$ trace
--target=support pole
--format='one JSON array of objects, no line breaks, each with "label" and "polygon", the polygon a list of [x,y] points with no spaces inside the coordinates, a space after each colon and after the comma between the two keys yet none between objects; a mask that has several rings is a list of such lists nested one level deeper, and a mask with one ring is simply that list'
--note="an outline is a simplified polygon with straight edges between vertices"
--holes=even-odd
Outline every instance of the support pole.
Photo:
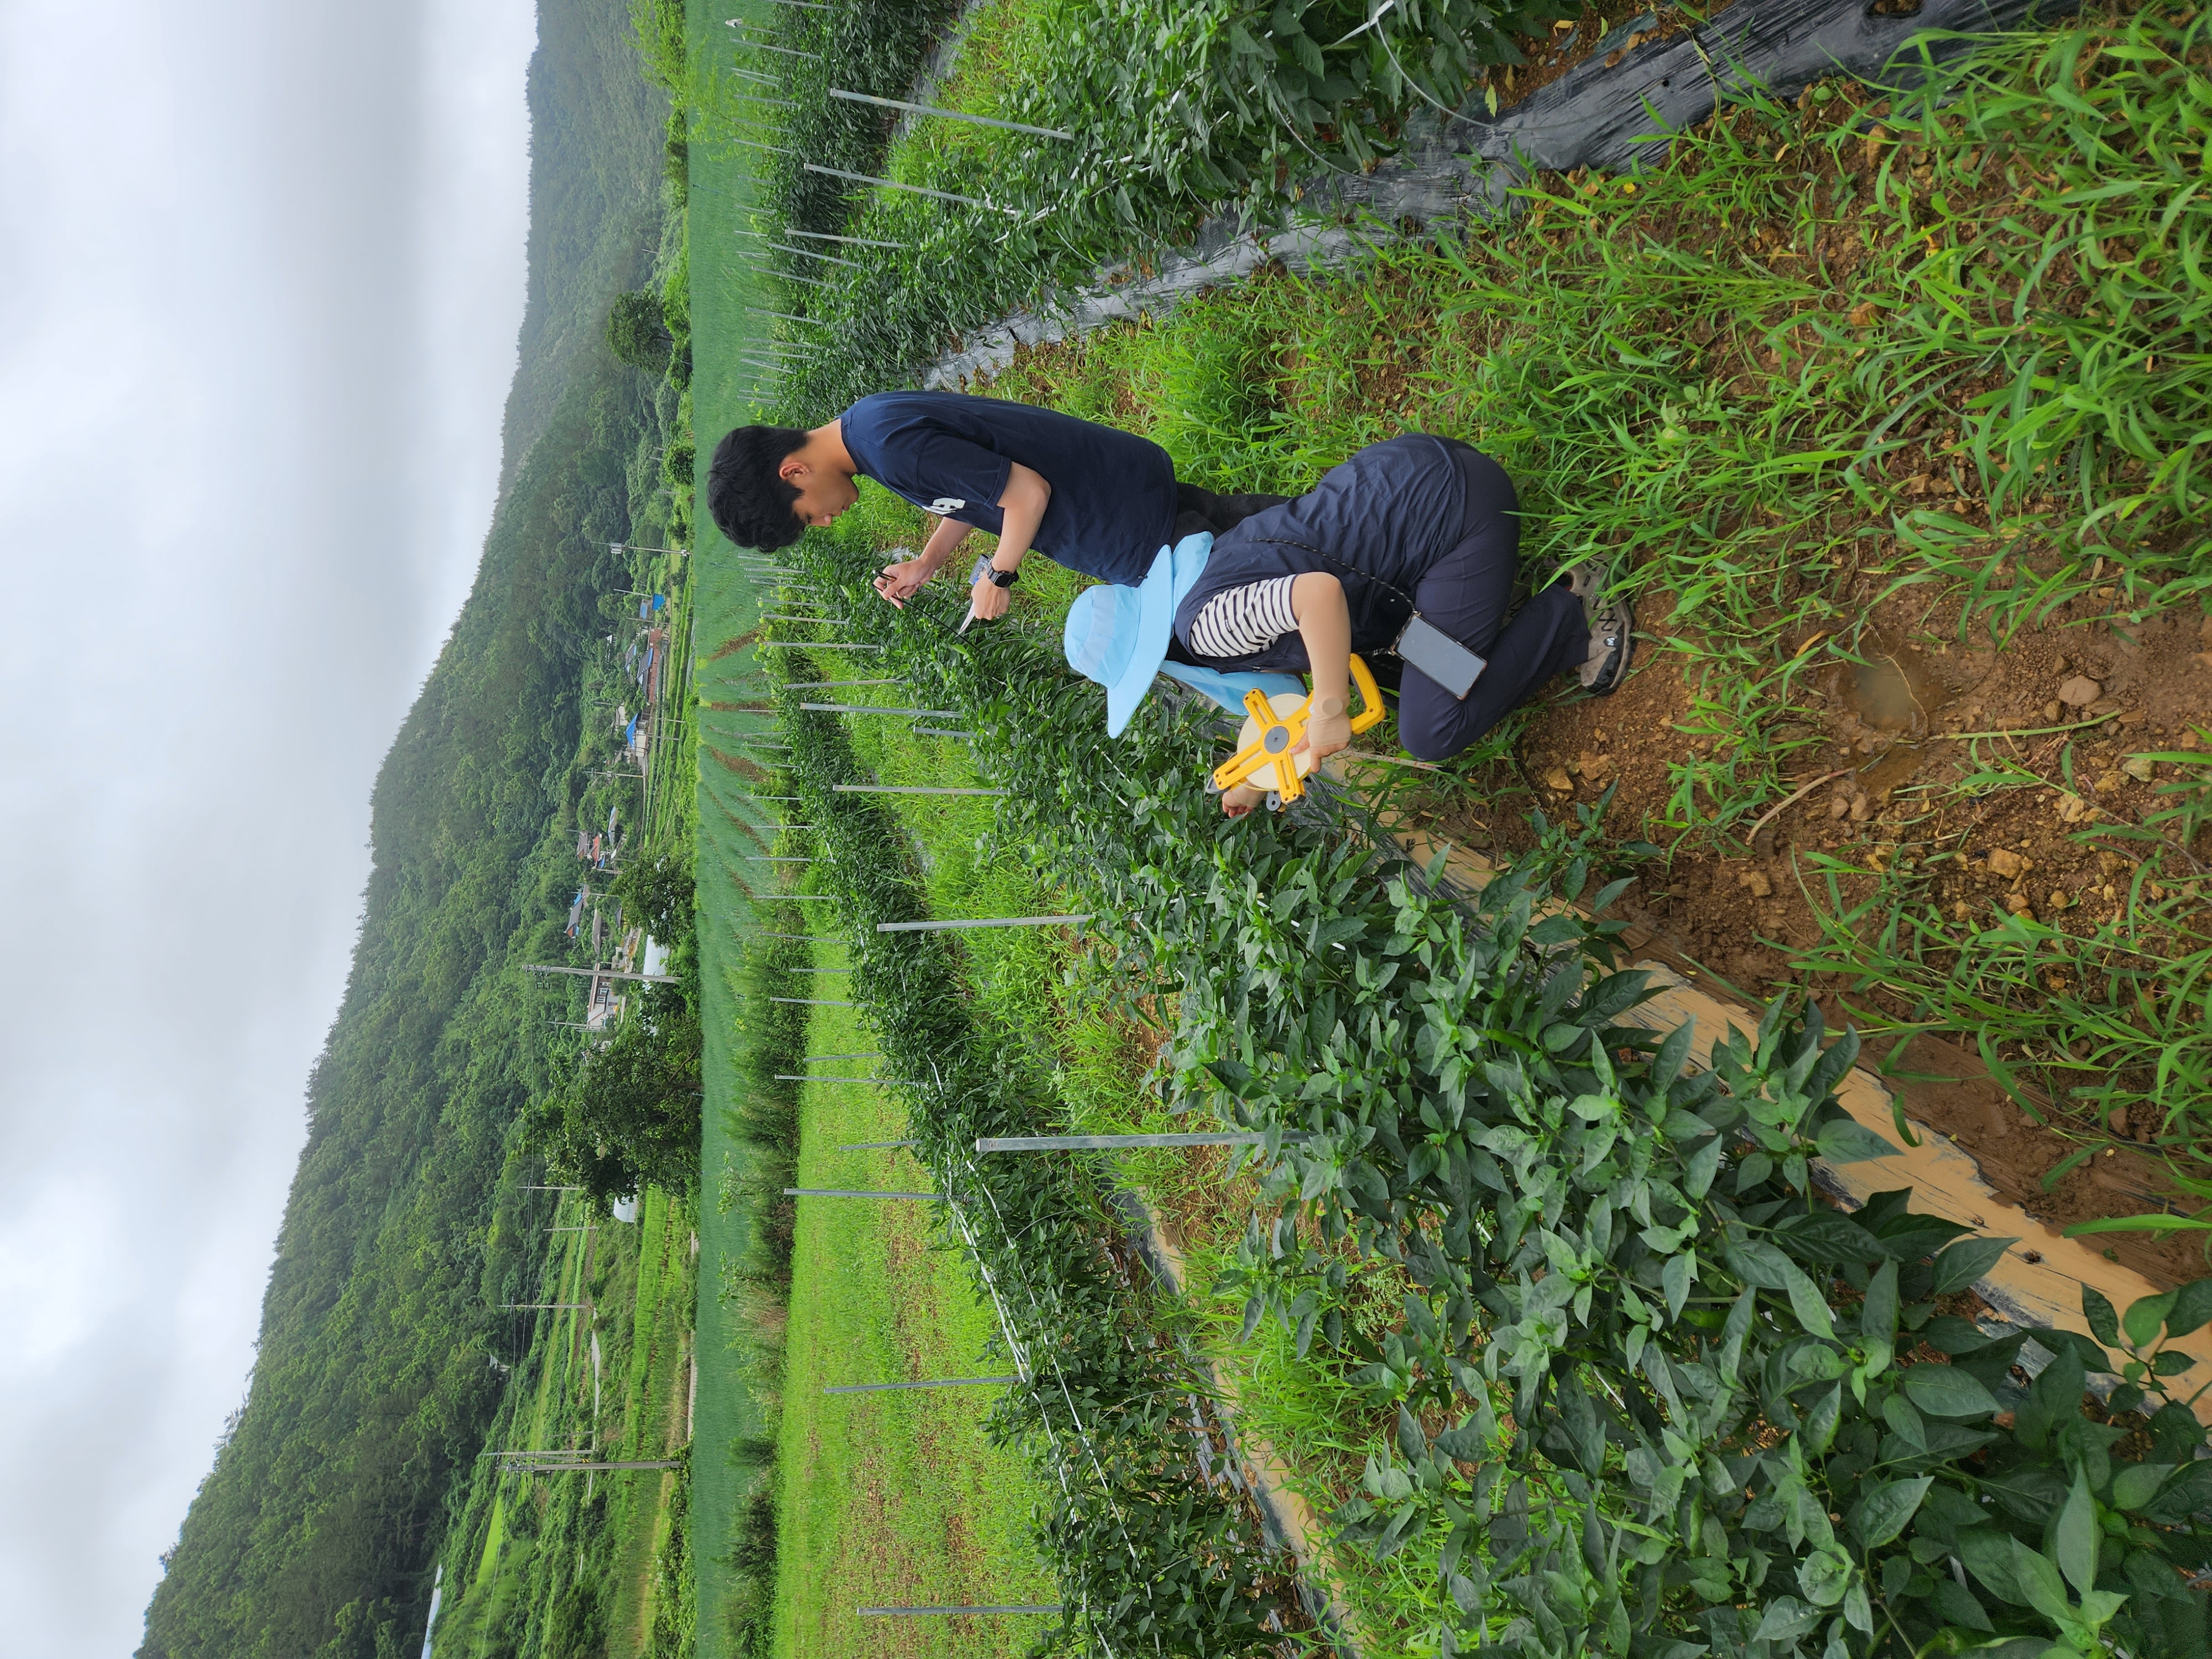
[{"label": "support pole", "polygon": [[930,106],[854,92],[832,87],[827,89],[830,98],[895,109],[917,114],[932,115],[1000,129],[1073,141],[1077,135],[1063,130],[1045,128]]},{"label": "support pole", "polygon": [[787,234],[812,240],[821,240],[849,245],[869,246],[906,252],[906,245],[892,241],[794,229],[788,230]]},{"label": "support pole", "polygon": [[977,198],[917,185],[907,185],[889,179],[824,167],[811,162],[802,162],[803,169],[821,175],[830,176],[905,192],[919,194],[989,211],[996,211],[1018,216],[1018,210],[1003,207]]},{"label": "support pole", "polygon": [[999,1604],[995,1605],[898,1606],[859,1607],[856,1612],[862,1616],[915,1616],[974,1614],[980,1615],[1038,1613],[1059,1614],[1064,1611],[1063,1604]]},{"label": "support pole", "polygon": [[[979,1138],[975,1145],[979,1152],[1100,1150],[1146,1147],[1237,1146],[1265,1145],[1267,1136],[1260,1133],[1199,1133],[1109,1135],[1080,1135]],[[1286,1132],[1280,1138],[1286,1143],[1311,1138],[1302,1132]]]},{"label": "support pole", "polygon": [[961,711],[828,703],[802,702],[799,707],[805,711],[878,714],[901,716],[957,717]]},{"label": "support pole", "polygon": [[647,975],[631,972],[620,972],[610,969],[586,969],[549,964],[524,964],[525,971],[617,980],[637,981],[656,983],[679,983],[676,976]]},{"label": "support pole", "polygon": [[1023,1381],[1018,1376],[1006,1376],[824,1387],[824,1395],[848,1395],[874,1392],[939,1389],[965,1386],[1013,1384]]},{"label": "support pole", "polygon": [[891,1086],[926,1087],[920,1080],[866,1077],[775,1074],[776,1080],[845,1084],[871,1084]]},{"label": "support pole", "polygon": [[877,924],[876,931],[880,933],[943,931],[962,929],[1040,926],[1062,924],[1079,924],[1092,919],[1091,912],[1078,915],[1036,916],[1000,919],[976,919],[883,923]]},{"label": "support pole", "polygon": [[903,1191],[836,1189],[784,1188],[782,1195],[939,1201],[945,1196],[941,1194]]},{"label": "support pole", "polygon": [[862,793],[1001,797],[1008,793],[1007,790],[989,788],[836,784],[830,787],[834,792]]},{"label": "support pole", "polygon": [[685,1460],[680,1459],[663,1460],[540,1463],[508,1462],[500,1465],[503,1472],[537,1474],[582,1471],[586,1472],[667,1469],[683,1467]]}]

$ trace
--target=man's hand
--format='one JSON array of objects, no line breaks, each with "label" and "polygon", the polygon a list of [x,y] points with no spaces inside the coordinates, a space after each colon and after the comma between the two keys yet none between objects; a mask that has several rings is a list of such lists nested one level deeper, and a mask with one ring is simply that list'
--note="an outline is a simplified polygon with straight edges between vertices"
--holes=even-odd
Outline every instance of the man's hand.
[{"label": "man's hand", "polygon": [[1340,698],[1339,713],[1332,715],[1314,714],[1307,721],[1304,738],[1293,751],[1307,753],[1316,764],[1328,757],[1348,746],[1352,735],[1350,717],[1340,711]]},{"label": "man's hand", "polygon": [[1223,810],[1226,817],[1235,819],[1247,815],[1261,804],[1264,798],[1264,792],[1249,784],[1238,784],[1223,792],[1221,798]]},{"label": "man's hand", "polygon": [[987,578],[981,578],[971,586],[971,605],[977,620],[996,620],[1005,614],[1010,605],[1011,591],[996,584]]},{"label": "man's hand", "polygon": [[926,550],[922,556],[887,565],[873,585],[879,595],[896,607],[903,608],[904,603],[936,573],[939,562],[930,559]]}]

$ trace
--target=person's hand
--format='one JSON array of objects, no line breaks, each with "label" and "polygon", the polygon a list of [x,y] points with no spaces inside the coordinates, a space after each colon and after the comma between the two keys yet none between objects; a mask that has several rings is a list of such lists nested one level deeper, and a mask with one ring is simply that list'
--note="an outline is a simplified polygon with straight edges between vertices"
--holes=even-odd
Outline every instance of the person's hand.
[{"label": "person's hand", "polygon": [[978,620],[994,620],[1002,617],[1009,607],[1012,592],[985,578],[977,580],[971,586],[971,605]]},{"label": "person's hand", "polygon": [[903,608],[904,603],[936,573],[937,564],[925,557],[916,557],[887,565],[872,585],[879,595],[896,607]]},{"label": "person's hand", "polygon": [[1249,784],[1239,784],[1223,792],[1221,798],[1223,811],[1231,818],[1239,818],[1248,814],[1263,801],[1265,793]]},{"label": "person's hand", "polygon": [[1352,736],[1350,718],[1346,714],[1340,713],[1333,716],[1314,715],[1306,723],[1304,738],[1293,751],[1307,753],[1316,765],[1327,757],[1347,747]]}]

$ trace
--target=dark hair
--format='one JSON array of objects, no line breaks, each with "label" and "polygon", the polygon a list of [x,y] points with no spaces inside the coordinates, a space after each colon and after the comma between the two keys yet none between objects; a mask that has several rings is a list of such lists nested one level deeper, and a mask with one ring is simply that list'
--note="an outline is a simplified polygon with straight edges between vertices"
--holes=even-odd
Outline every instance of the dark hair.
[{"label": "dark hair", "polygon": [[722,533],[735,544],[765,550],[784,549],[799,538],[805,527],[793,510],[800,493],[799,488],[777,476],[782,460],[804,446],[808,434],[798,428],[757,425],[733,428],[720,441],[710,465],[707,492],[709,512]]}]

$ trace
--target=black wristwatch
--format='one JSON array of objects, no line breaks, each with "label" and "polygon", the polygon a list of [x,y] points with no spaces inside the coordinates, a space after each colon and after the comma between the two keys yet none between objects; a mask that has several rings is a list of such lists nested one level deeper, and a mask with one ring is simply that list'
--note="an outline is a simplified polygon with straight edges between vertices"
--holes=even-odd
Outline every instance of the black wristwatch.
[{"label": "black wristwatch", "polygon": [[992,563],[990,556],[978,556],[970,577],[970,584],[987,580],[1001,589],[1011,588],[1018,579],[1018,570],[1000,570]]}]

